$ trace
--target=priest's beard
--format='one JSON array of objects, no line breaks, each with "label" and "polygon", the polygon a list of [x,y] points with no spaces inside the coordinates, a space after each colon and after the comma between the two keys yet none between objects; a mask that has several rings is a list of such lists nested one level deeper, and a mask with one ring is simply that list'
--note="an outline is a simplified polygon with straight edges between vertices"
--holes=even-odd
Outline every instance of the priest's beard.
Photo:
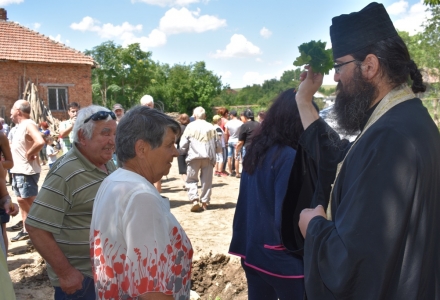
[{"label": "priest's beard", "polygon": [[378,95],[378,90],[376,86],[366,81],[362,75],[360,67],[354,69],[354,76],[345,86],[339,81],[337,85],[335,104],[333,110],[334,116],[339,127],[345,134],[350,135],[357,134],[371,104]]}]

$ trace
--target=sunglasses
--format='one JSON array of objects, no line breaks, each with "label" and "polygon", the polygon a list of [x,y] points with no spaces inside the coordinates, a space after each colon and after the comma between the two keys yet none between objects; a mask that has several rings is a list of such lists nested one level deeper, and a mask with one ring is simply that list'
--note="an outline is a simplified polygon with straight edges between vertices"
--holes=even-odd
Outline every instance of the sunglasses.
[{"label": "sunglasses", "polygon": [[90,116],[86,119],[84,120],[84,124],[91,120],[96,121],[103,120],[107,119],[108,116],[112,116],[110,117],[114,120],[116,119],[116,115],[111,111],[98,111]]}]

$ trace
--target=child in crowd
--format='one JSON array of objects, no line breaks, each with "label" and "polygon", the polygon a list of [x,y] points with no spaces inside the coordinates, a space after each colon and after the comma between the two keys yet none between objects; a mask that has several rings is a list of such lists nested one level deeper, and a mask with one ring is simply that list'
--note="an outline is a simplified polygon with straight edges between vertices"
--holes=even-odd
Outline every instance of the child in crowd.
[{"label": "child in crowd", "polygon": [[222,121],[221,116],[216,114],[213,118],[213,124],[216,131],[217,135],[221,141],[222,149],[222,152],[218,153],[216,153],[215,176],[227,176],[227,174],[223,173],[222,170],[223,170],[224,158],[223,154],[224,152],[223,150],[226,149],[225,136],[224,132],[220,126]]},{"label": "child in crowd", "polygon": [[52,136],[48,136],[46,139],[47,148],[46,149],[46,153],[48,158],[48,162],[49,168],[51,168],[53,164],[57,159],[57,155],[59,151],[53,147],[54,138]]}]

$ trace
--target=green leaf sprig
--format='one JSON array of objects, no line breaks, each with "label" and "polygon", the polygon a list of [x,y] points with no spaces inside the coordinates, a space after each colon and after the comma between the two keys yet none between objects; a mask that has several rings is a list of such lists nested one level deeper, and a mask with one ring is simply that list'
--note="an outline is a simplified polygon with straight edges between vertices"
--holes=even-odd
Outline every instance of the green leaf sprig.
[{"label": "green leaf sprig", "polygon": [[333,67],[332,50],[330,49],[325,50],[326,42],[316,41],[313,40],[309,42],[301,44],[298,48],[300,52],[300,56],[294,61],[293,65],[298,66],[302,66],[307,64],[311,66],[314,72],[325,74],[329,74],[329,72]]}]

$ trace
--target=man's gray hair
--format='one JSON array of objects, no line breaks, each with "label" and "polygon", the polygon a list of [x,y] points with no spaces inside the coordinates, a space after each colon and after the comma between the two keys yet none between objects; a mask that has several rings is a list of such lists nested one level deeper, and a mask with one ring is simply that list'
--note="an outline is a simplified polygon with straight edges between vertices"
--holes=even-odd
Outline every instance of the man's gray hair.
[{"label": "man's gray hair", "polygon": [[30,114],[31,112],[31,108],[30,103],[26,100],[22,99],[18,99],[14,104],[15,105],[17,109],[26,114]]},{"label": "man's gray hair", "polygon": [[150,103],[154,103],[154,100],[152,96],[148,95],[144,95],[140,100],[140,104],[144,106]]},{"label": "man's gray hair", "polygon": [[116,142],[116,152],[118,160],[123,163],[135,157],[136,155],[135,148],[135,144],[138,140],[142,140],[148,143],[153,149],[161,146],[168,127],[176,134],[180,134],[180,125],[174,119],[159,111],[145,106],[136,106],[130,109],[128,113],[122,118],[117,127],[115,144]]},{"label": "man's gray hair", "polygon": [[4,124],[5,121],[3,117],[2,119],[0,116],[0,124]]},{"label": "man's gray hair", "polygon": [[[86,123],[83,122],[89,117],[95,113],[99,111],[104,111],[111,112],[109,109],[101,106],[94,105],[90,105],[90,106],[83,108],[78,111],[78,115],[73,128],[73,139],[75,143],[79,143],[78,132],[81,130],[84,137],[90,140],[92,136],[95,125],[95,121],[91,120]],[[112,120],[110,114],[105,121]]]},{"label": "man's gray hair", "polygon": [[193,110],[193,114],[196,119],[205,119],[206,117],[206,113],[204,108],[200,106],[198,107],[197,107]]}]

